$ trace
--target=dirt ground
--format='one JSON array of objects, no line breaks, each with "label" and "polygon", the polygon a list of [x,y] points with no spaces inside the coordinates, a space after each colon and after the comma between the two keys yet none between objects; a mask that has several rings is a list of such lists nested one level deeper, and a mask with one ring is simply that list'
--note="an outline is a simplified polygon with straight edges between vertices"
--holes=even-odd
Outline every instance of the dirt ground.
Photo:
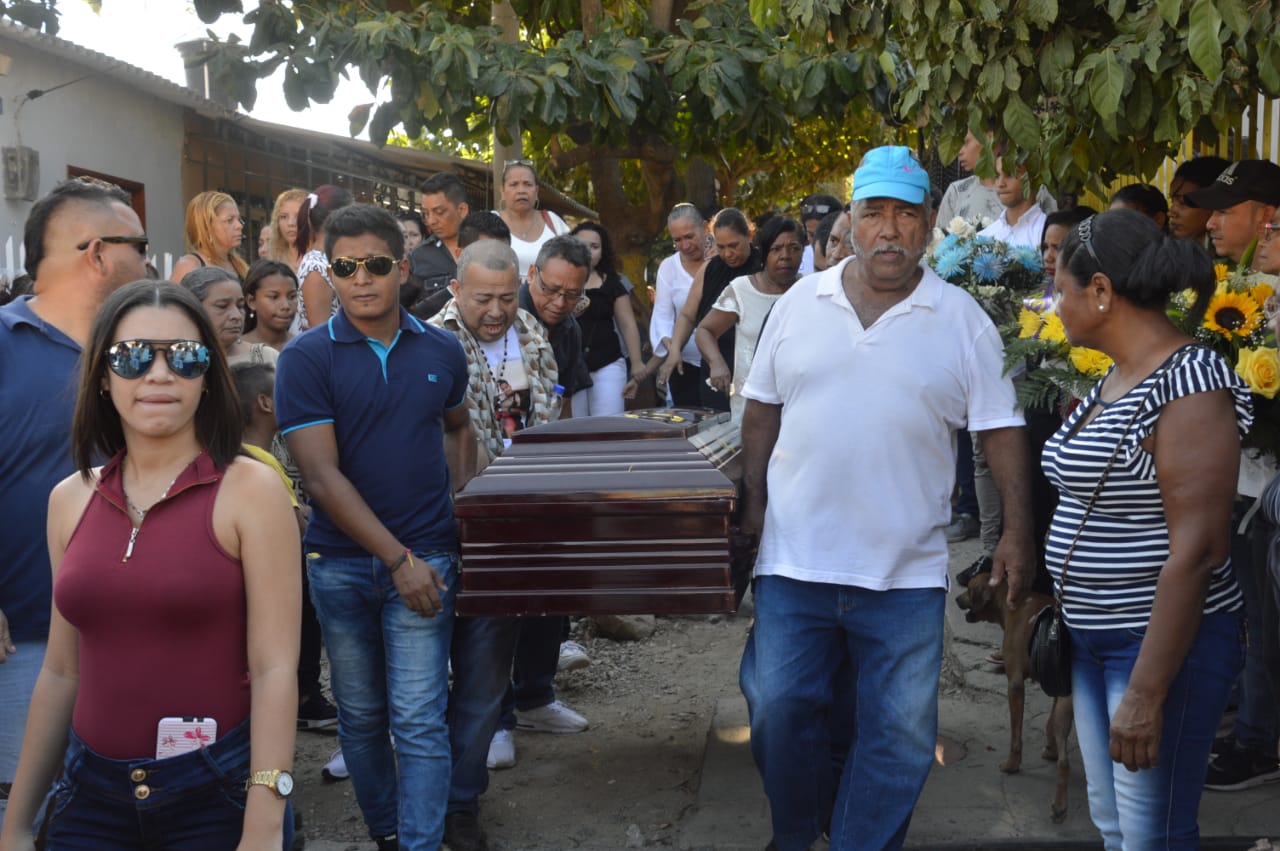
[{"label": "dirt ground", "polygon": [[[537,848],[663,847],[675,843],[675,823],[696,798],[699,766],[716,701],[736,689],[738,665],[750,620],[749,608],[733,616],[658,617],[655,634],[641,642],[617,642],[594,636],[587,620],[574,625],[574,637],[589,651],[591,667],[557,676],[558,698],[590,719],[591,729],[574,735],[516,733],[517,765],[509,770],[490,772],[490,787],[481,804],[481,822],[495,851]],[[328,840],[330,848],[371,849],[350,782],[323,783],[319,771],[338,742],[333,734],[299,732],[296,771],[300,783],[294,804],[301,811],[306,840]]]}]

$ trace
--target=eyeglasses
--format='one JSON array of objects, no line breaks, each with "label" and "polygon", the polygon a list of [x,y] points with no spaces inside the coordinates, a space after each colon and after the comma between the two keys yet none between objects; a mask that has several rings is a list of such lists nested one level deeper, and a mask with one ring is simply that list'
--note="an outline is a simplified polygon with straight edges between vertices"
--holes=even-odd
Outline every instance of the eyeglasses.
[{"label": "eyeglasses", "polygon": [[537,276],[537,284],[542,293],[552,300],[559,300],[566,304],[571,306],[581,302],[585,294],[584,290],[574,293],[568,292],[562,289],[548,287],[542,280],[539,273]]},{"label": "eyeglasses", "polygon": [[396,265],[396,259],[387,255],[376,255],[360,259],[348,257],[338,257],[333,259],[330,264],[330,269],[336,277],[345,279],[353,277],[362,265],[371,276],[383,276],[389,274]]},{"label": "eyeglasses", "polygon": [[1092,222],[1096,216],[1091,216],[1079,224],[1077,230],[1079,236],[1090,256],[1097,265],[1102,266],[1092,244]]},{"label": "eyeglasses", "polygon": [[76,246],[77,251],[85,251],[95,239],[108,244],[124,244],[133,246],[140,256],[146,257],[148,251],[149,239],[147,236],[102,236],[89,239]]},{"label": "eyeglasses", "polygon": [[814,214],[824,216],[835,208],[828,204],[802,204],[801,209],[802,215],[807,215]]},{"label": "eyeglasses", "polygon": [[1280,223],[1268,222],[1263,225],[1262,241],[1264,242],[1269,241],[1276,231],[1280,231]]},{"label": "eyeglasses", "polygon": [[133,380],[141,377],[149,371],[155,359],[157,351],[163,351],[167,365],[172,373],[184,379],[194,379],[203,376],[211,366],[209,349],[204,344],[190,340],[152,340],[136,339],[118,342],[107,349],[106,355],[109,368],[122,379]]}]

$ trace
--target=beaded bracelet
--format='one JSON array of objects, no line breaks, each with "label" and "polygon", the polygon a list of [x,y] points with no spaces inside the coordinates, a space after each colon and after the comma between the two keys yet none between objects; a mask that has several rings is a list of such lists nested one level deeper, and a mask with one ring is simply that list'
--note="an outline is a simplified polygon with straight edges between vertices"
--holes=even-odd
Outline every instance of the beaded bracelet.
[{"label": "beaded bracelet", "polygon": [[389,575],[393,575],[407,561],[412,563],[412,554],[410,550],[406,549],[403,554],[387,567]]}]

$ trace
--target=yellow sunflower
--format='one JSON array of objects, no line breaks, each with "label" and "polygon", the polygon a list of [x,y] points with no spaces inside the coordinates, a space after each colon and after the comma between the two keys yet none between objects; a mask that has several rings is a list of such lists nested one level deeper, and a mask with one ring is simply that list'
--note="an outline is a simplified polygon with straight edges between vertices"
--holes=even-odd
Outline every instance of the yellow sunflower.
[{"label": "yellow sunflower", "polygon": [[1229,292],[1216,293],[1210,303],[1204,319],[1204,327],[1211,331],[1229,339],[1233,337],[1247,337],[1257,329],[1263,317],[1258,305],[1248,294]]},{"label": "yellow sunflower", "polygon": [[1082,347],[1072,347],[1069,353],[1069,358],[1073,366],[1081,373],[1095,377],[1102,377],[1112,365],[1112,359],[1100,351]]},{"label": "yellow sunflower", "polygon": [[1218,263],[1214,265],[1215,276],[1217,283],[1222,283],[1226,281],[1230,274],[1228,265],[1224,263]]},{"label": "yellow sunflower", "polygon": [[1249,295],[1258,305],[1263,305],[1267,300],[1275,291],[1273,287],[1266,283],[1258,283],[1249,290]]},{"label": "yellow sunflower", "polygon": [[1066,338],[1065,329],[1060,318],[1056,312],[1049,312],[1043,315],[1044,325],[1040,333],[1040,339],[1051,342],[1065,342]]},{"label": "yellow sunflower", "polygon": [[1019,316],[1019,338],[1025,339],[1035,337],[1044,322],[1042,315],[1025,307],[1021,309]]}]

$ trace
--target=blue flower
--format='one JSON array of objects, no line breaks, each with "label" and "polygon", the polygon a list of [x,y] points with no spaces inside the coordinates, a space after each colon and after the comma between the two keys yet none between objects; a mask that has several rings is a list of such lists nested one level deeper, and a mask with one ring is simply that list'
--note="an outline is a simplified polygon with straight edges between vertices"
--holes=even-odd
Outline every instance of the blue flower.
[{"label": "blue flower", "polygon": [[1018,263],[1025,267],[1030,271],[1039,274],[1043,273],[1042,259],[1040,253],[1035,249],[1025,246],[1019,246],[1014,249],[1014,262]]},{"label": "blue flower", "polygon": [[993,254],[982,252],[973,257],[973,271],[977,281],[985,283],[994,283],[999,280],[1005,269],[1005,264],[1001,259]]},{"label": "blue flower", "polygon": [[949,234],[939,242],[935,248],[935,256],[948,252],[955,248],[960,239],[953,234]]},{"label": "blue flower", "polygon": [[934,271],[945,280],[954,283],[953,276],[960,272],[966,252],[954,250],[940,252],[935,256],[934,265]]}]

